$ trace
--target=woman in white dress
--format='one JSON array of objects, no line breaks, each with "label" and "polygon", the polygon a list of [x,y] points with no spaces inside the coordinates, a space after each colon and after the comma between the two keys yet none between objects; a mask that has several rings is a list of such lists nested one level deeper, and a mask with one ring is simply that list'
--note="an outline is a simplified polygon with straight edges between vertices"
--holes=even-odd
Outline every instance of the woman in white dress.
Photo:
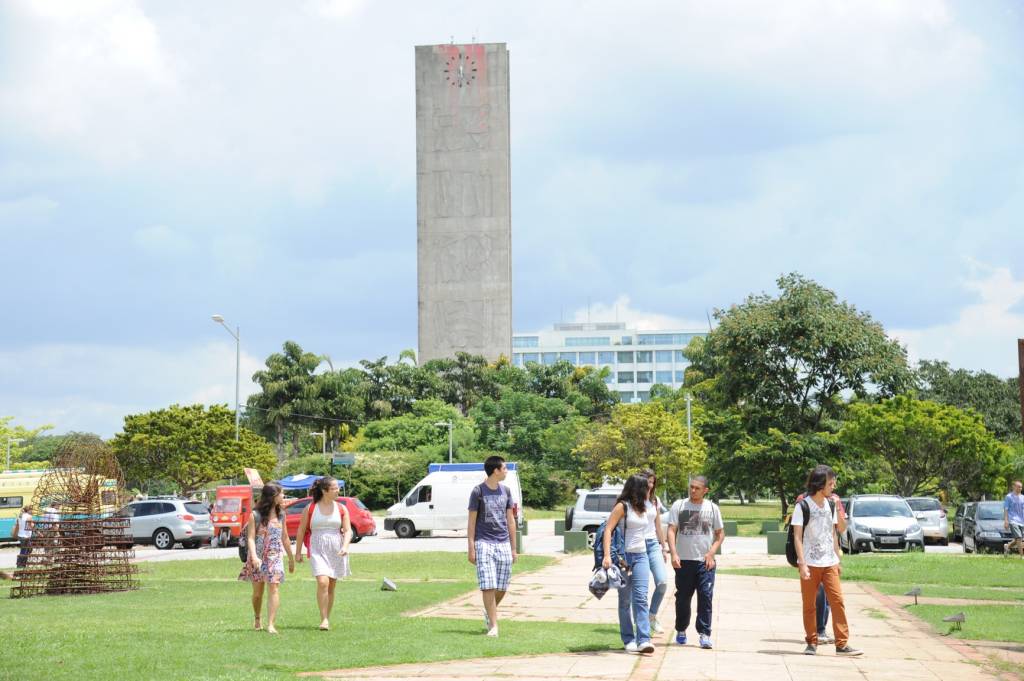
[{"label": "woman in white dress", "polygon": [[[339,485],[333,477],[325,476],[317,481],[312,488],[313,501],[302,517],[297,536],[303,538],[317,584],[317,601],[321,617],[320,630],[327,631],[329,627],[329,616],[334,603],[334,597],[337,580],[349,575],[348,551],[352,535],[349,515],[344,505],[336,502],[339,495]],[[298,561],[303,562],[301,549],[298,553]]]}]

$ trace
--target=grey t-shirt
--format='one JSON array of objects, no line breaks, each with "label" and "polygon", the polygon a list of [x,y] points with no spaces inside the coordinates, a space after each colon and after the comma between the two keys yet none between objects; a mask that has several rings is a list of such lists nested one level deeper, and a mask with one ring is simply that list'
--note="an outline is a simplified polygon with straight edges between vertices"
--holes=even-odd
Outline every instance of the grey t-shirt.
[{"label": "grey t-shirt", "polygon": [[724,527],[719,507],[713,502],[706,499],[696,505],[687,498],[675,502],[670,510],[669,523],[676,526],[676,550],[681,560],[703,560],[714,540],[714,533]]},{"label": "grey t-shirt", "polygon": [[468,510],[478,512],[476,520],[475,540],[499,543],[509,541],[509,531],[507,522],[506,511],[513,507],[511,495],[507,487],[499,483],[498,490],[491,490],[484,482],[473,488],[469,499]]}]

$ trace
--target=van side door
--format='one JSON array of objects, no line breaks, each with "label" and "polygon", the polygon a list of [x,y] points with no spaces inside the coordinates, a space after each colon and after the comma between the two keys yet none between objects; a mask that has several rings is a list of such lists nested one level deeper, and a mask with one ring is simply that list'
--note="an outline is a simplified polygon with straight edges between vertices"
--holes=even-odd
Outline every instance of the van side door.
[{"label": "van side door", "polygon": [[405,500],[406,508],[404,514],[413,522],[417,530],[435,530],[437,525],[433,491],[433,486],[429,484],[424,484],[413,489]]}]

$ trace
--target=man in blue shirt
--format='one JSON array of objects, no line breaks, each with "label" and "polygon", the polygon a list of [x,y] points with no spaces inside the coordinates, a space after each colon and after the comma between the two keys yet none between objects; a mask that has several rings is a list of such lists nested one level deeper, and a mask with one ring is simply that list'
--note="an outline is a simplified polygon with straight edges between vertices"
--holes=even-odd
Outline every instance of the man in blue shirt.
[{"label": "man in blue shirt", "polygon": [[505,485],[499,484],[507,477],[507,468],[504,459],[499,456],[491,456],[483,463],[487,479],[472,490],[468,505],[468,561],[475,565],[484,606],[484,618],[488,636],[498,637],[497,607],[505,596],[509,586],[512,564],[517,558],[513,534],[516,526],[511,492]]},{"label": "man in blue shirt", "polygon": [[1011,549],[1015,544],[1021,558],[1024,559],[1024,495],[1022,495],[1022,482],[1018,480],[1013,482],[1012,492],[1006,495],[1003,505],[1004,511],[1004,527],[1011,532],[1012,539],[1004,548],[1004,553],[1008,554]]}]

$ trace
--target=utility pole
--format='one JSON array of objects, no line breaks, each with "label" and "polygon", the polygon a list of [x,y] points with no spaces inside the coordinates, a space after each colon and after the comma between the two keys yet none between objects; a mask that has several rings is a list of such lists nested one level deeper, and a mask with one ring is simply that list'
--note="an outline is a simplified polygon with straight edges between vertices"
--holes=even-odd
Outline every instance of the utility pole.
[{"label": "utility pole", "polygon": [[1020,395],[1021,411],[1021,415],[1022,421],[1021,426],[1022,438],[1024,438],[1024,339],[1018,339],[1018,351],[1019,371],[1018,378]]},{"label": "utility pole", "polygon": [[692,442],[692,431],[691,408],[691,394],[687,392],[685,397],[686,403],[686,414],[687,422],[688,442]]}]

